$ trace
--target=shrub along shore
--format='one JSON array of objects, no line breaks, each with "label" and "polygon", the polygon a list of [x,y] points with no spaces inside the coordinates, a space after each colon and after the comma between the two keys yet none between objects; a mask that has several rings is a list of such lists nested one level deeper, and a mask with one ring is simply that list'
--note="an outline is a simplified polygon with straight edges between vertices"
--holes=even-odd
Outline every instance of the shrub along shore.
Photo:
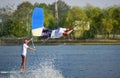
[{"label": "shrub along shore", "polygon": [[[73,45],[86,44],[92,44],[90,45],[97,44],[114,44],[112,45],[116,44],[114,45],[120,45],[120,40],[114,40],[100,39],[91,39],[93,40],[89,39],[83,40],[78,40],[64,39],[51,39],[45,40],[47,39],[43,39],[41,40],[36,40],[32,41],[35,43],[33,44],[40,45],[60,45],[58,44],[65,45]],[[9,45],[21,45],[23,43],[23,39],[0,39],[0,45],[6,46]],[[30,45],[32,44],[31,42]]]}]

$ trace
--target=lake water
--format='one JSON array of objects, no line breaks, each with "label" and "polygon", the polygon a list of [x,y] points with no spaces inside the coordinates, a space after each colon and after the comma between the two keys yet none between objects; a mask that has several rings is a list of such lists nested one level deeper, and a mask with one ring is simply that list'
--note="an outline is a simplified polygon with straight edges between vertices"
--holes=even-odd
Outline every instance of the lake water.
[{"label": "lake water", "polygon": [[[21,46],[0,46],[0,71],[15,71],[16,73],[0,74],[0,78],[120,78],[120,45],[56,45],[52,46],[36,46],[36,51],[32,52],[33,51],[28,51],[27,58],[26,68],[26,72],[24,75],[16,72],[20,70],[21,56],[20,57],[21,51]],[[29,72],[30,71],[32,72]]]}]

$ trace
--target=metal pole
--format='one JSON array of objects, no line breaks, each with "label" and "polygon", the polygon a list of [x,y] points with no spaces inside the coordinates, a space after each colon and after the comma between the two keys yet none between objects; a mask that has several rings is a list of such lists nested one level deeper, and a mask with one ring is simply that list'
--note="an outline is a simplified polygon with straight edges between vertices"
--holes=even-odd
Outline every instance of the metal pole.
[{"label": "metal pole", "polygon": [[59,26],[59,22],[58,11],[58,7],[57,0],[55,2],[55,17],[57,21],[56,24],[58,28]]}]

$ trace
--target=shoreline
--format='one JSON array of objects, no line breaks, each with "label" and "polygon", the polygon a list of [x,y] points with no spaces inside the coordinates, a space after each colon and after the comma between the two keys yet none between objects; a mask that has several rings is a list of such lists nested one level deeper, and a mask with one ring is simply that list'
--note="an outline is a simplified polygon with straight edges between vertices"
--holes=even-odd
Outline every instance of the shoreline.
[{"label": "shoreline", "polygon": [[[40,40],[34,41],[34,44],[39,45],[120,45],[120,40],[109,40],[101,39],[97,39],[89,40],[91,39],[83,40],[66,40],[58,39],[60,40],[54,39],[47,40],[43,39],[45,40]],[[21,45],[23,41],[23,39],[0,39],[0,46],[4,46],[5,44],[5,46],[10,45]]]}]

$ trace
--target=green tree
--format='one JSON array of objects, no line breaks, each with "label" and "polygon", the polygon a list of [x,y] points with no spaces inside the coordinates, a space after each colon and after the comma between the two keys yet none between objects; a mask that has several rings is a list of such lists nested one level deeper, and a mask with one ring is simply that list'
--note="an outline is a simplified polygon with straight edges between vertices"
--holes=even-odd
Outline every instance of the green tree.
[{"label": "green tree", "polygon": [[74,37],[77,38],[78,38],[82,37],[85,30],[84,29],[85,22],[87,21],[87,17],[85,12],[84,9],[83,9],[79,7],[72,7],[67,14],[67,16],[65,22],[65,27],[72,27],[70,26],[74,27],[76,24],[80,29],[75,31],[74,33]]},{"label": "green tree", "polygon": [[89,38],[95,38],[96,35],[101,33],[101,31],[102,27],[100,23],[101,23],[101,19],[102,17],[101,13],[101,9],[97,7],[95,7],[89,4],[87,4],[86,8],[85,6],[85,11],[89,21],[90,21],[91,28],[90,29],[88,34]]},{"label": "green tree", "polygon": [[[60,0],[57,1],[58,13],[58,20],[56,20],[56,23],[58,21],[58,26],[63,27],[64,27],[65,20],[68,10],[69,12],[70,6],[65,3],[64,1]],[[53,13],[55,18],[55,12],[56,14],[55,7],[55,1],[51,6],[50,4],[51,8],[51,9]],[[56,27],[57,27],[57,26],[56,25]]]},{"label": "green tree", "polygon": [[[120,17],[119,19],[120,15],[120,10],[118,6],[112,6],[114,7],[109,7],[104,9],[103,12],[103,17],[102,22],[101,22],[104,34],[108,36],[107,37],[108,39],[110,34],[114,34],[113,38],[115,38],[115,34],[118,34],[119,33],[120,25],[119,27],[120,21],[119,23]],[[105,37],[106,37],[106,36],[105,35]]]},{"label": "green tree", "polygon": [[12,21],[12,20],[10,16],[5,16],[2,22],[2,28],[1,26],[2,32],[1,30],[0,36],[2,37],[5,36],[3,37],[8,37],[12,36],[11,29],[12,31],[12,25],[11,27]]},{"label": "green tree", "polygon": [[1,18],[0,25],[0,37],[4,37],[3,36],[7,37],[11,36],[11,29],[12,29],[11,25],[12,21],[11,16],[13,11],[12,7],[13,8],[12,6],[7,6],[3,8],[0,8],[0,20]]},{"label": "green tree", "polygon": [[24,2],[18,6],[16,11],[14,12],[13,17],[13,25],[12,23],[13,28],[12,32],[14,36],[21,37],[26,36],[30,36],[31,22],[31,17],[32,13],[31,15],[33,9],[33,5],[31,3],[27,2]]},{"label": "green tree", "polygon": [[113,27],[112,22],[113,24],[112,19],[102,19],[102,25],[104,29],[105,33],[106,35],[107,33],[107,37],[105,37],[109,39],[109,36],[111,32]]},{"label": "green tree", "polygon": [[120,6],[113,6],[110,10],[111,12],[112,10],[111,15],[113,22],[113,27],[112,34],[113,32],[113,37],[114,39],[116,34],[120,34]]},{"label": "green tree", "polygon": [[86,13],[85,12],[82,8],[78,7],[73,7],[68,11],[67,16],[65,21],[65,25],[66,27],[73,26],[75,25],[75,21],[83,21],[87,19]]},{"label": "green tree", "polygon": [[45,20],[44,18],[45,23],[44,21],[44,26],[51,29],[54,29],[55,25],[55,19],[51,9],[50,10],[50,5],[47,5],[43,3],[40,3],[39,7],[43,8],[44,10],[44,16]]}]

